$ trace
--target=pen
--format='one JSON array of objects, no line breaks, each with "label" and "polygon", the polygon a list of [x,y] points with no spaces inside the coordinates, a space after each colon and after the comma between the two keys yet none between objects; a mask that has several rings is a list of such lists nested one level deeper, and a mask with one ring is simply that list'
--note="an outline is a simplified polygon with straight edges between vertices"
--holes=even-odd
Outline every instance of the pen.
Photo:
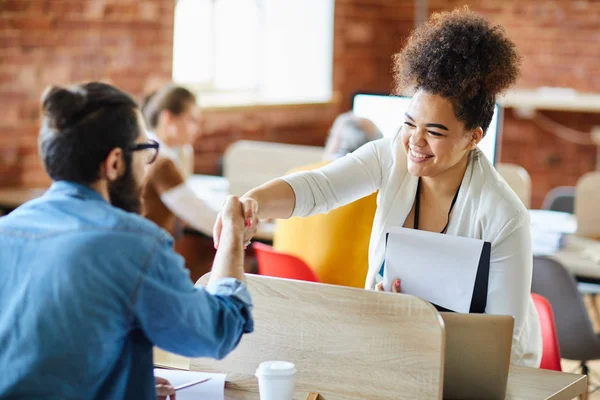
[{"label": "pen", "polygon": [[204,378],[200,380],[195,381],[181,385],[175,387],[175,391],[180,390],[203,383],[204,383],[212,379],[212,378],[208,377],[210,378]]}]

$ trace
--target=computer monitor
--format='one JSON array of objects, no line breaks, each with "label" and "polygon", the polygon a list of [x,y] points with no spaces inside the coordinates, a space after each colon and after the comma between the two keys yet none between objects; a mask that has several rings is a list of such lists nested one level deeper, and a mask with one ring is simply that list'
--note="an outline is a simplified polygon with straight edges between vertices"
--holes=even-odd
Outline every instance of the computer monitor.
[{"label": "computer monitor", "polygon": [[[354,95],[352,112],[360,117],[368,118],[376,124],[381,131],[384,137],[390,137],[396,134],[404,121],[404,115],[410,105],[411,97],[393,96],[379,94],[359,93]],[[495,165],[500,155],[500,139],[502,123],[502,108],[496,104],[491,123],[484,138],[481,141],[478,146],[491,163]]]}]

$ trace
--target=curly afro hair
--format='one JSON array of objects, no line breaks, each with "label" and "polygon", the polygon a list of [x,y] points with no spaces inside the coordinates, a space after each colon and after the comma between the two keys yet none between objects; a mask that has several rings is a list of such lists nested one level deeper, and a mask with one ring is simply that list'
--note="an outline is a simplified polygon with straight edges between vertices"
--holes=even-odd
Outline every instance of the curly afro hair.
[{"label": "curly afro hair", "polygon": [[393,57],[393,67],[396,83],[396,93],[401,93],[406,90],[423,90],[449,99],[453,104],[456,117],[465,124],[466,129],[482,128],[485,133],[492,119],[496,97],[516,81],[519,75],[520,57],[516,51],[514,43],[506,36],[504,29],[500,26],[492,26],[486,19],[471,11],[466,6],[453,11],[434,14],[428,22],[414,31],[402,51]]}]

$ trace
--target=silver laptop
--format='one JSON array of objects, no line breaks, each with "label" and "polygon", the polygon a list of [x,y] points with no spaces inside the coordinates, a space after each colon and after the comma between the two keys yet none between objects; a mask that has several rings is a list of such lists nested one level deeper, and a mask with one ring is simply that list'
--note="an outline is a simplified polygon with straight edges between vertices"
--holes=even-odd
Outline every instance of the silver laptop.
[{"label": "silver laptop", "polygon": [[510,360],[514,320],[513,316],[501,316],[495,315],[447,313],[441,312],[444,321],[446,336],[443,391],[443,398],[451,400],[505,400]]}]

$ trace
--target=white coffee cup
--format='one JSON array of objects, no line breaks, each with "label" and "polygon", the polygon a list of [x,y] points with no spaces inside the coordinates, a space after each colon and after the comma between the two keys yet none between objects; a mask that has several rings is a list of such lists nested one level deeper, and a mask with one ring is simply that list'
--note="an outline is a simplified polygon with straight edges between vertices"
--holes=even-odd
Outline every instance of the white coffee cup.
[{"label": "white coffee cup", "polygon": [[256,377],[258,378],[259,388],[260,400],[293,400],[293,395],[296,370],[294,363],[283,361],[267,361],[260,364],[256,372]]}]

